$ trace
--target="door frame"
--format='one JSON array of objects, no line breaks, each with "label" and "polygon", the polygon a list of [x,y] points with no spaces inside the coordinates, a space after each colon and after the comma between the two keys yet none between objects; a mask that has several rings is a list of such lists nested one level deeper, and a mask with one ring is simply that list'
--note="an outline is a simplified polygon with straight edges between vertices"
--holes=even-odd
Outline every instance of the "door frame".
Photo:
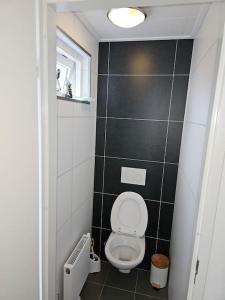
[{"label": "door frame", "polygon": [[[221,185],[223,174],[225,168],[224,164],[225,152],[225,138],[224,134],[225,122],[225,45],[225,26],[224,28],[220,57],[214,98],[212,112],[211,121],[209,127],[209,133],[207,146],[206,157],[203,174],[203,178],[201,190],[196,231],[194,239],[194,246],[188,291],[188,300],[202,300],[204,295],[209,268],[210,260],[213,254],[212,245],[215,234],[215,228],[218,218],[218,207],[221,200]],[[198,273],[196,277],[196,268],[198,259],[199,261]],[[224,222],[224,230],[225,228],[225,220]]]}]

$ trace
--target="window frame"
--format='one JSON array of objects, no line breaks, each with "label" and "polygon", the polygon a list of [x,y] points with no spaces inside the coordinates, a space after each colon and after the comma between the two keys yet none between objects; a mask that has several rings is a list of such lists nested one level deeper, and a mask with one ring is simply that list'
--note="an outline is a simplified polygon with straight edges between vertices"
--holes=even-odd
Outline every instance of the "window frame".
[{"label": "window frame", "polygon": [[[57,98],[74,101],[73,100],[86,103],[89,103],[94,100],[91,97],[91,77],[92,61],[92,57],[90,53],[80,45],[65,32],[61,28],[57,26],[56,31],[57,44],[56,46],[57,56],[56,67],[58,62],[62,64],[58,58],[59,55],[65,56],[69,58],[69,60],[74,62],[75,73],[74,76],[74,83],[78,81],[78,85],[74,84],[77,92],[73,91],[73,98],[70,98],[67,96],[57,92]],[[70,78],[71,83],[72,78]],[[68,76],[71,77],[71,74]],[[73,89],[73,83],[72,86]]]}]

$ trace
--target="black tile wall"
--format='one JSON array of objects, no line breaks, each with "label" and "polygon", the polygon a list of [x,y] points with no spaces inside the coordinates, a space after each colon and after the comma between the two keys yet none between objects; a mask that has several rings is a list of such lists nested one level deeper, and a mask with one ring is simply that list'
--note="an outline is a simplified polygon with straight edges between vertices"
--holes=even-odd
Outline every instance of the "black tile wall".
[{"label": "black tile wall", "polygon": [[193,40],[180,40],[178,41],[176,59],[175,74],[189,74],[190,70],[191,61],[193,44]]},{"label": "black tile wall", "polygon": [[172,99],[171,103],[170,120],[177,121],[183,121],[184,117],[185,108],[187,92],[189,77],[187,76],[176,76],[174,77],[173,90]]},{"label": "black tile wall", "polygon": [[150,42],[146,41],[139,42],[126,42],[110,43],[109,74],[148,74],[173,74],[175,52],[176,46],[176,41],[154,41]]},{"label": "black tile wall", "polygon": [[165,163],[164,169],[163,186],[162,192],[162,196],[161,200],[165,202],[174,203],[176,187],[177,175],[178,166],[175,164],[171,164]]},{"label": "black tile wall", "polygon": [[95,151],[96,155],[103,156],[104,156],[104,152],[105,138],[105,132],[106,118],[97,118],[96,125],[96,147]]},{"label": "black tile wall", "polygon": [[99,75],[98,78],[98,84],[97,101],[98,105],[97,106],[97,116],[100,117],[106,117],[106,108],[107,94],[108,76],[103,75]]},{"label": "black tile wall", "polygon": [[108,65],[109,59],[108,55],[109,51],[109,43],[107,42],[102,42],[99,48],[99,55],[98,59],[99,63],[98,68],[98,74],[107,74],[108,72]]},{"label": "black tile wall", "polygon": [[106,156],[117,157],[142,160],[157,161],[163,161],[164,157],[166,136],[167,128],[167,123],[159,121],[151,121],[119,119],[107,119],[107,137],[106,152]]},{"label": "black tile wall", "polygon": [[167,120],[169,111],[170,99],[170,94],[172,82],[172,76],[110,76],[109,81],[109,98],[108,102],[107,113],[108,117],[127,118],[148,119]]},{"label": "black tile wall", "polygon": [[101,193],[94,193],[93,203],[93,207],[95,208],[93,211],[93,217],[92,222],[93,226],[97,227],[101,227],[101,218],[102,202],[102,197]]},{"label": "black tile wall", "polygon": [[95,192],[102,192],[103,182],[103,178],[104,162],[104,158],[102,157],[97,157],[96,155],[95,160],[95,167],[94,188]]},{"label": "black tile wall", "polygon": [[165,161],[168,162],[173,163],[177,163],[179,162],[180,148],[182,135],[183,123],[181,122],[169,122],[167,139],[166,156]]},{"label": "black tile wall", "polygon": [[[151,254],[158,252],[169,255],[170,241],[179,157],[188,84],[193,42],[192,40],[152,41],[100,43],[99,48],[98,104],[97,109],[96,140],[95,185],[93,208],[93,236],[95,240],[95,251],[105,260],[104,248],[111,231],[110,217],[112,207],[117,195],[125,191],[133,191],[139,193],[145,200],[147,206],[149,218],[146,233],[146,250],[144,260],[138,267],[149,270]],[[146,182],[145,186],[121,183],[121,167],[130,167],[146,169]]]}]

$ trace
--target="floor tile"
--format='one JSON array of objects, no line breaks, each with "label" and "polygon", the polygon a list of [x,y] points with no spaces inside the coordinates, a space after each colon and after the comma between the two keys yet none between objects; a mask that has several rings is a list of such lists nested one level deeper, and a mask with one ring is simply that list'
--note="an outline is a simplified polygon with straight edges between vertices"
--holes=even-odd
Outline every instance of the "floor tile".
[{"label": "floor tile", "polygon": [[137,287],[136,289],[137,293],[144,294],[144,295],[158,298],[163,299],[167,299],[167,288],[158,290],[152,288],[150,284],[149,277],[150,279],[150,273],[146,271],[138,270],[138,274]]},{"label": "floor tile", "polygon": [[101,262],[101,271],[102,272],[98,273],[89,274],[88,278],[88,282],[89,281],[97,283],[104,284],[104,283],[106,280],[110,270],[110,265],[106,262]]},{"label": "floor tile", "polygon": [[135,296],[134,300],[157,300],[157,298],[149,296],[137,294],[135,294]]},{"label": "floor tile", "polygon": [[102,291],[103,286],[99,284],[96,284],[92,282],[87,281],[85,284],[81,293],[81,299],[84,300],[98,300]]},{"label": "floor tile", "polygon": [[105,286],[104,286],[100,300],[133,300],[134,298],[134,293],[117,289]]},{"label": "floor tile", "polygon": [[109,274],[106,281],[106,285],[107,285],[123,289],[129,291],[135,291],[136,280],[137,276],[137,271],[138,270],[134,269],[128,274],[124,274],[118,271],[116,268],[112,267],[111,268]]}]

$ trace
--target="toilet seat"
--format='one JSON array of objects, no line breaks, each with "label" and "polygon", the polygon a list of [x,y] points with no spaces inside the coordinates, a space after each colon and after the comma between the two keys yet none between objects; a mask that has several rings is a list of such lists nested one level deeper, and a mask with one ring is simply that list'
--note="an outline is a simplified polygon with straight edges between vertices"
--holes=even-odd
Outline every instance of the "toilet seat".
[{"label": "toilet seat", "polygon": [[140,237],[144,235],[147,226],[148,216],[147,208],[144,200],[139,194],[132,192],[124,192],[118,196],[112,208],[111,215],[111,226],[113,231],[116,232]]}]

